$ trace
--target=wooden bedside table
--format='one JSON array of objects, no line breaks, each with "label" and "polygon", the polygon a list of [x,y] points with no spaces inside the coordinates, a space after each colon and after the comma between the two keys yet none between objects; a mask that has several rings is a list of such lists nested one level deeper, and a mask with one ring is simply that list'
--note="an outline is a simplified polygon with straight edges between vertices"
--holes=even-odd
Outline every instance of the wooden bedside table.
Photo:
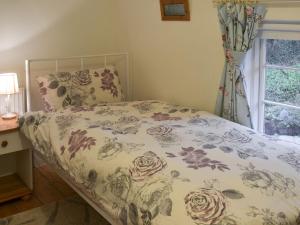
[{"label": "wooden bedside table", "polygon": [[32,148],[30,142],[20,133],[18,124],[17,119],[8,120],[4,120],[0,117],[0,203],[17,198],[21,198],[25,199],[29,198],[32,192],[33,188],[33,177]]}]

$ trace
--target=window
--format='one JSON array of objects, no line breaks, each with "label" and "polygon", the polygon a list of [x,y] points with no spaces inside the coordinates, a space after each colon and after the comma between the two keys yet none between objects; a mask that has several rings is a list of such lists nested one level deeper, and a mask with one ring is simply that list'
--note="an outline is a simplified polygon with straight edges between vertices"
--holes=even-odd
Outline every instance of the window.
[{"label": "window", "polygon": [[293,142],[300,145],[300,21],[265,21],[263,25],[259,30],[258,37],[255,42],[253,47],[247,54],[244,68],[247,96],[249,101],[254,128],[260,132],[270,135],[274,135],[280,139],[283,139],[289,142]]},{"label": "window", "polygon": [[259,106],[258,114],[259,128],[260,130],[269,135],[277,135],[297,138],[300,144],[300,40],[262,39],[261,39],[260,65]]}]

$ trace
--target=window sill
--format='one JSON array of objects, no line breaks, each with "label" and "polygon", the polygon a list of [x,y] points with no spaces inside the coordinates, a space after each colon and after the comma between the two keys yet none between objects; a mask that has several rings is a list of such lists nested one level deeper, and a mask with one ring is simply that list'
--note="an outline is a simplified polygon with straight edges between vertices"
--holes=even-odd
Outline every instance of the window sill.
[{"label": "window sill", "polygon": [[274,136],[270,136],[275,139],[274,140],[278,141],[288,147],[295,147],[295,144],[297,148],[300,148],[300,137],[298,136],[292,136],[276,135],[272,135]]}]

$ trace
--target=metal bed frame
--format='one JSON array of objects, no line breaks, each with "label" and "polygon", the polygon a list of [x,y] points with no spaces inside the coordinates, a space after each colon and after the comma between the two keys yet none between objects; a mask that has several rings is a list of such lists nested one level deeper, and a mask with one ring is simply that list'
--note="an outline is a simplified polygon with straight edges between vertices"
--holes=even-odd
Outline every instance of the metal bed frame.
[{"label": "metal bed frame", "polygon": [[27,112],[30,112],[32,108],[31,107],[31,65],[32,63],[47,62],[55,62],[55,71],[58,72],[59,70],[59,62],[69,60],[80,60],[80,67],[82,71],[85,67],[85,62],[83,62],[87,59],[96,58],[103,58],[104,60],[104,67],[106,67],[108,58],[120,56],[124,57],[126,61],[126,71],[124,71],[125,80],[126,82],[125,86],[123,85],[122,85],[124,89],[124,86],[126,90],[125,92],[126,100],[131,100],[132,96],[131,86],[131,81],[129,73],[129,54],[127,53],[112,53],[108,54],[93,55],[83,56],[66,57],[58,58],[51,58],[33,59],[29,59],[25,60],[26,83],[26,100]]},{"label": "metal bed frame", "polygon": [[[27,108],[27,112],[31,112],[31,97],[32,99],[31,92],[31,64],[38,62],[55,62],[55,71],[58,72],[59,70],[59,61],[79,59],[80,61],[80,68],[83,69],[85,65],[84,62],[85,59],[96,58],[103,58],[105,68],[107,65],[107,60],[109,57],[120,56],[124,56],[126,63],[126,68],[124,72],[126,83],[125,85],[126,89],[125,96],[126,94],[126,100],[131,100],[131,82],[129,72],[129,57],[128,53],[115,53],[111,54],[106,54],[85,56],[81,56],[58,58],[32,59],[25,60],[26,78],[26,92]],[[82,191],[79,185],[75,184],[73,180],[61,171],[56,165],[51,162],[47,161],[39,151],[35,150],[36,154],[60,176],[76,193],[80,196],[93,208],[104,218],[112,225],[121,225],[121,223],[115,220],[109,216],[107,212],[103,211],[97,204],[96,202],[92,200],[89,196]],[[32,147],[33,151],[35,149]]]}]

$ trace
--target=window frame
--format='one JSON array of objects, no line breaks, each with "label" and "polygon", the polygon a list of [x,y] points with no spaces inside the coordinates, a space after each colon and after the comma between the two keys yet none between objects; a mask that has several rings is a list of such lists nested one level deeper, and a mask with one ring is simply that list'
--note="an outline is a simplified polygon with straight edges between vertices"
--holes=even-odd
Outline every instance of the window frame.
[{"label": "window frame", "polygon": [[271,38],[259,38],[258,42],[259,46],[259,53],[257,54],[259,58],[259,72],[258,93],[258,97],[257,122],[258,120],[257,128],[259,132],[264,133],[265,108],[266,103],[267,104],[272,105],[276,105],[289,108],[292,108],[300,111],[300,106],[296,106],[288,104],[273,101],[267,100],[265,98],[265,90],[266,72],[267,68],[287,69],[299,71],[300,69],[300,68],[295,67],[291,67],[276,65],[271,65],[266,63],[266,56],[267,50],[266,48],[267,44],[266,44],[268,39],[273,39]]}]

